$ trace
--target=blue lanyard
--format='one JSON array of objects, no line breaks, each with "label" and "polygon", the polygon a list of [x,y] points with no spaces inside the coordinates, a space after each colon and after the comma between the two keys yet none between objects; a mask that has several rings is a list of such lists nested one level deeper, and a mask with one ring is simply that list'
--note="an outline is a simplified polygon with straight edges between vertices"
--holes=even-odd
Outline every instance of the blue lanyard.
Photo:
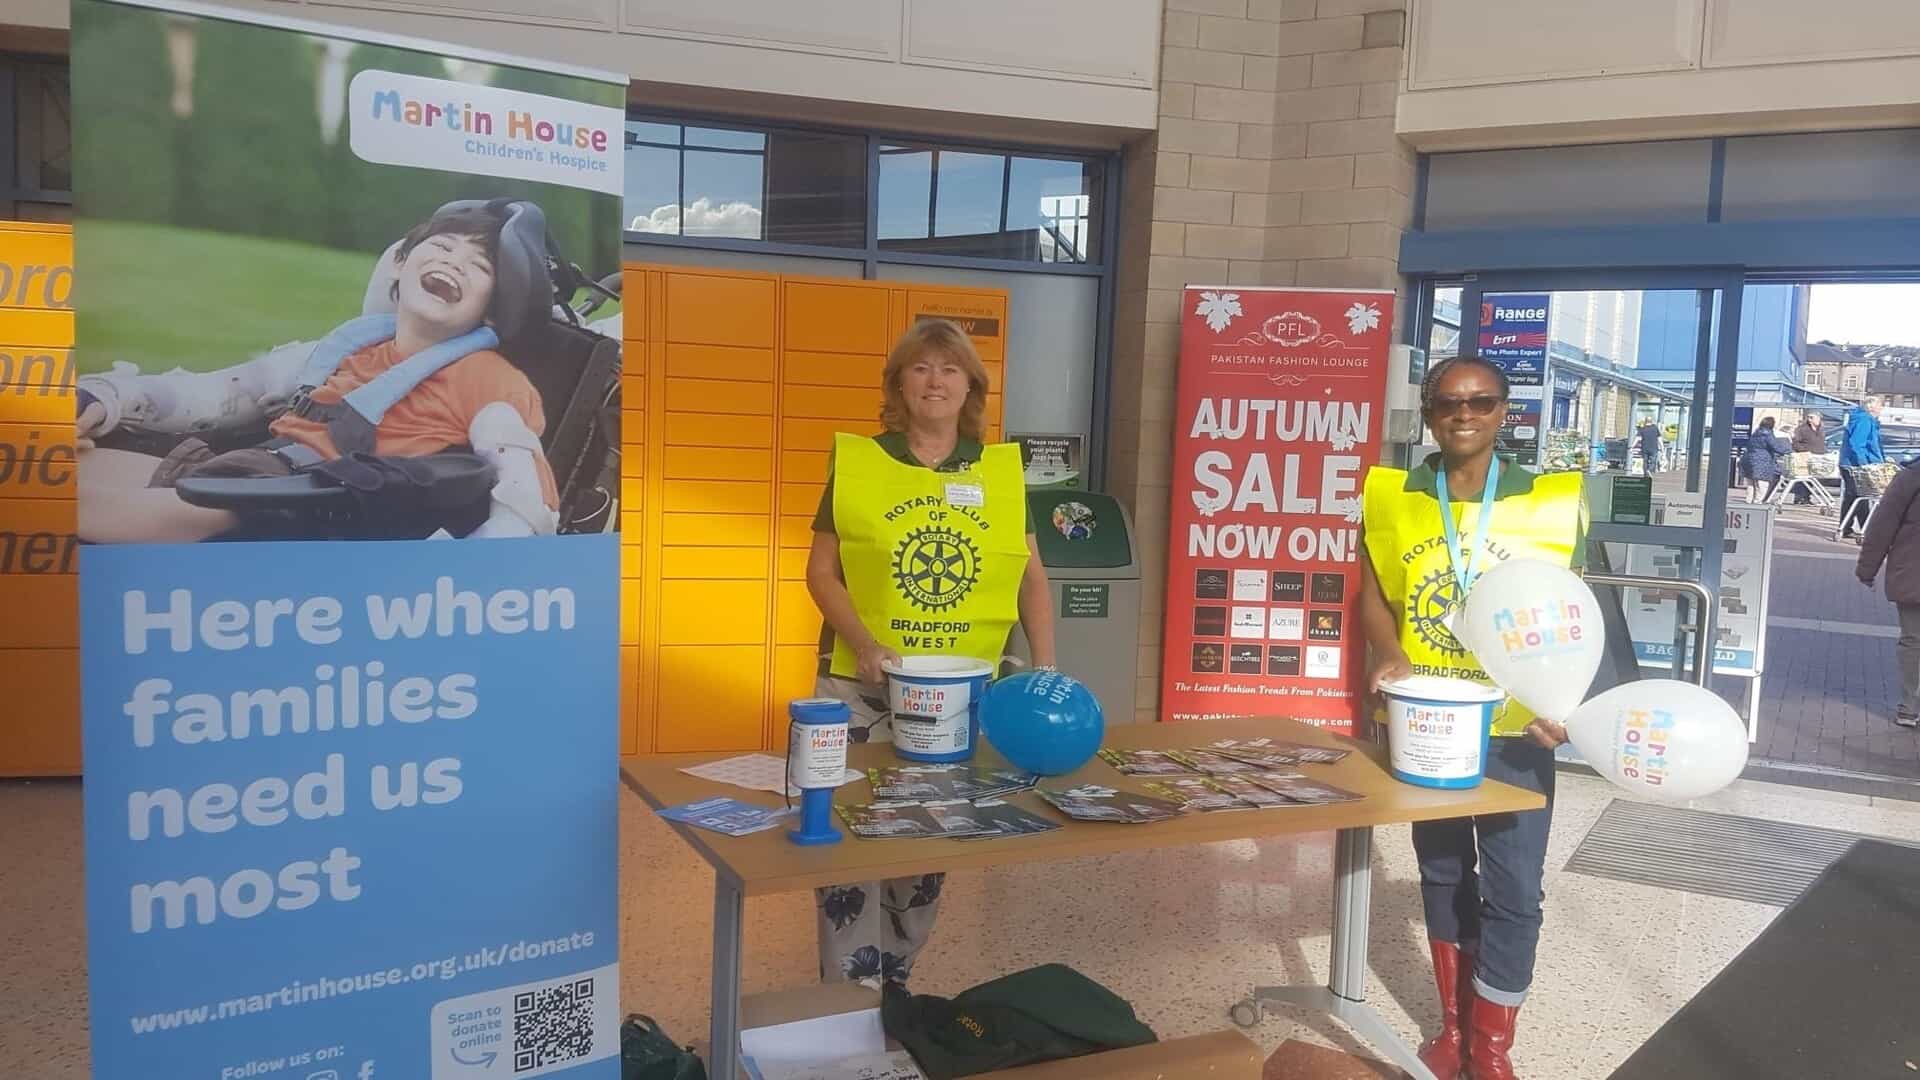
[{"label": "blue lanyard", "polygon": [[[1440,506],[1444,536],[1456,583],[1457,596],[1464,600],[1473,583],[1475,576],[1471,567],[1472,559],[1463,550],[1457,531],[1447,486],[1444,465],[1437,465],[1436,470],[1435,492]],[[1499,459],[1495,457],[1490,460],[1481,500],[1480,514],[1476,522],[1477,540],[1483,541],[1489,531],[1499,471]]]}]

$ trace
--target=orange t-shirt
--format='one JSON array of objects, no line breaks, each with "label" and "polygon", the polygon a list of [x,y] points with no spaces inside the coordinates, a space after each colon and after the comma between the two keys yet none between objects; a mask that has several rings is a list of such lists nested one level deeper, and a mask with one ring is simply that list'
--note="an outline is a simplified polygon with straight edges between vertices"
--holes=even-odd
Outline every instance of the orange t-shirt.
[{"label": "orange t-shirt", "polygon": [[[498,352],[480,349],[430,375],[388,410],[375,430],[375,453],[386,456],[423,456],[468,443],[471,422],[481,409],[495,402],[507,402],[536,436],[544,432],[544,412],[540,396],[529,380]],[[316,403],[332,405],[401,361],[391,340],[354,352],[311,396]],[[270,424],[271,433],[306,446],[330,460],[341,456],[323,422],[286,413]],[[535,454],[544,498],[550,508],[557,507],[557,487],[544,454]]]}]

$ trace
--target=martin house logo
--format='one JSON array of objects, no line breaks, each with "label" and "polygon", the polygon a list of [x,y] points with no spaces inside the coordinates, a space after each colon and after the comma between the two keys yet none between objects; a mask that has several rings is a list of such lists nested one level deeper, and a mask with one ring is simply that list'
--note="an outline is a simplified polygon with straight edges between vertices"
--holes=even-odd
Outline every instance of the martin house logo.
[{"label": "martin house logo", "polygon": [[565,185],[612,194],[623,193],[616,155],[622,153],[623,114],[618,109],[505,89],[370,69],[355,76],[349,88],[350,142],[354,154],[369,162],[493,175]]}]

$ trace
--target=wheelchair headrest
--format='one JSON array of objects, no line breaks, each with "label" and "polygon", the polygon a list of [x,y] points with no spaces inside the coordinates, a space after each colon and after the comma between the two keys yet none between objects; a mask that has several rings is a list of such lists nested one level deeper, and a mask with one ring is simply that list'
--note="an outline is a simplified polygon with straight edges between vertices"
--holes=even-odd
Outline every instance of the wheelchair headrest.
[{"label": "wheelchair headrest", "polygon": [[[489,319],[502,340],[508,341],[552,318],[555,291],[549,269],[547,235],[544,213],[535,203],[520,200],[498,199],[490,200],[459,200],[440,206],[435,215],[464,210],[485,208],[504,215],[494,260],[494,296],[489,308]],[[378,257],[363,300],[362,314],[392,314],[395,310],[393,288],[398,276],[396,257],[403,240],[397,240]]]}]

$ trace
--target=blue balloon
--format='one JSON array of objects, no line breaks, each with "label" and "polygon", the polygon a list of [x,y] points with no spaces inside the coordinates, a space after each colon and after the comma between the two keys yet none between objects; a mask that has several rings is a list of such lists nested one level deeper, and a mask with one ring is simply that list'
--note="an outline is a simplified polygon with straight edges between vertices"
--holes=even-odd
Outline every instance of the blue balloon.
[{"label": "blue balloon", "polygon": [[1088,762],[1100,748],[1104,732],[1104,711],[1092,691],[1078,680],[1057,671],[1024,671],[991,683],[980,701],[979,718],[984,736],[1009,763],[1022,770],[1044,776],[1056,776],[1071,772]]}]

